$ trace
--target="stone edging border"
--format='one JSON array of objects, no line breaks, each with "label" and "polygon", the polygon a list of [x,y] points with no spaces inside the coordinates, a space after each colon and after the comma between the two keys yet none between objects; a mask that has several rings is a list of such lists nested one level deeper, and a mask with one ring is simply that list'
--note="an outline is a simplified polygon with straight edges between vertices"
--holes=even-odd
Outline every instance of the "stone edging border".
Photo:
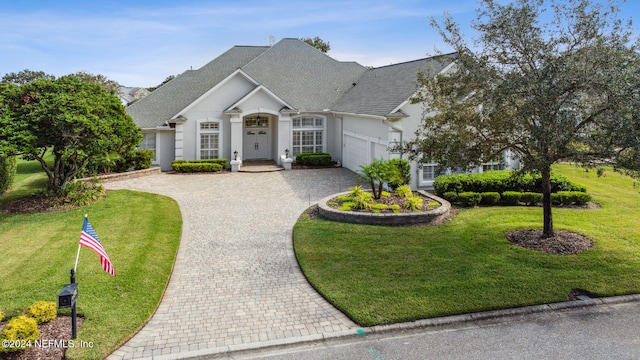
[{"label": "stone edging border", "polygon": [[78,181],[90,181],[95,178],[99,178],[102,182],[106,182],[122,180],[136,178],[149,175],[162,173],[161,168],[156,166],[147,169],[137,170],[121,173],[116,173],[98,176],[94,177],[90,177],[78,179]]},{"label": "stone edging border", "polygon": [[433,225],[443,222],[448,216],[452,205],[446,200],[422,190],[417,191],[423,196],[439,202],[441,206],[433,210],[427,212],[411,213],[391,213],[379,214],[337,210],[327,205],[330,200],[338,196],[350,194],[348,192],[344,192],[331,195],[324,198],[318,202],[319,212],[322,217],[334,221],[362,224],[394,226],[413,225],[425,225],[429,224]]}]

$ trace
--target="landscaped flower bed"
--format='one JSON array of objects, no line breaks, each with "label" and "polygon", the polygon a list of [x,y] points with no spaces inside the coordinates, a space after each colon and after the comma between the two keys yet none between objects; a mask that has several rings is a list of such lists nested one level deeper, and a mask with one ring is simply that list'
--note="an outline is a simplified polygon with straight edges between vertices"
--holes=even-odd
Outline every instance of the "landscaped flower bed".
[{"label": "landscaped flower bed", "polygon": [[330,220],[353,223],[383,225],[398,225],[431,224],[440,223],[449,216],[450,204],[445,200],[422,191],[413,192],[407,187],[399,187],[394,193],[384,192],[379,199],[374,199],[371,193],[363,190],[359,187],[355,187],[349,192],[332,195],[321,200],[318,205],[320,215]]},{"label": "landscaped flower bed", "polygon": [[355,186],[347,195],[339,195],[327,202],[327,206],[343,211],[354,211],[378,214],[385,213],[391,213],[414,212],[429,211],[439,207],[441,203],[428,197],[425,197],[419,193],[415,193],[407,186],[401,186],[392,193],[383,191],[379,199],[375,199],[370,192],[364,191],[361,187]]}]

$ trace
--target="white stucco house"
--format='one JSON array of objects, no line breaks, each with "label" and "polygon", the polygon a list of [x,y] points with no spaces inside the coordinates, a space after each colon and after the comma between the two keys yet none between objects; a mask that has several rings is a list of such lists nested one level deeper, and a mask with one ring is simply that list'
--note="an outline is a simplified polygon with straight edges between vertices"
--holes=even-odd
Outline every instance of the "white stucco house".
[{"label": "white stucco house", "polygon": [[[375,68],[368,68],[357,63],[337,61],[300,40],[287,38],[271,46],[235,46],[199,69],[187,71],[127,108],[137,125],[142,128],[145,136],[141,147],[155,150],[154,163],[169,171],[172,161],[178,159],[191,160],[223,157],[231,160],[237,150],[238,160],[271,159],[279,164],[287,149],[293,159],[299,152],[327,152],[344,167],[354,171],[375,158],[387,159],[401,156],[387,150],[393,143],[410,139],[421,122],[423,106],[409,102],[416,89],[417,70],[428,68],[437,73],[449,70],[453,65],[435,57]],[[412,168],[412,188],[431,188],[435,174],[435,164],[414,164]],[[500,166],[496,164],[486,164],[484,169]],[[508,167],[511,160],[504,157]]]}]

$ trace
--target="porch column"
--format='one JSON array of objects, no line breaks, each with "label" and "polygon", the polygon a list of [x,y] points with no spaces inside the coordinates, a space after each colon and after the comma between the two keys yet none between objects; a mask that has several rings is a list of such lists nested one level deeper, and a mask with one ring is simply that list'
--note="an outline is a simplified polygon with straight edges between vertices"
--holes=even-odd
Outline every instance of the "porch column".
[{"label": "porch column", "polygon": [[241,114],[233,114],[230,119],[231,131],[230,142],[230,148],[231,160],[233,160],[233,153],[237,150],[238,154],[237,158],[239,162],[243,157],[242,153],[243,149],[243,138],[242,119]]},{"label": "porch column", "polygon": [[280,115],[278,123],[278,145],[277,149],[278,153],[277,159],[278,165],[282,165],[282,157],[285,153],[285,150],[288,149],[290,154],[292,154],[291,143],[291,127],[292,123],[291,119],[290,114],[284,113]]}]

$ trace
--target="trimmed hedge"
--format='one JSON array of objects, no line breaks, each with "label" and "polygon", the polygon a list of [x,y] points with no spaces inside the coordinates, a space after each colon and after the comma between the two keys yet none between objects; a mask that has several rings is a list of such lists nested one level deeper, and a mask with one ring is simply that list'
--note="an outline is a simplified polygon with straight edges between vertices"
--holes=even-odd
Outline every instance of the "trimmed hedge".
[{"label": "trimmed hedge", "polygon": [[193,160],[189,161],[183,160],[173,160],[172,165],[173,169],[177,172],[189,173],[198,172],[217,172],[227,168],[228,160],[223,158],[217,158],[219,159],[197,160]]},{"label": "trimmed hedge", "polygon": [[520,201],[522,194],[521,192],[511,191],[505,191],[505,192],[501,194],[501,201],[503,204],[510,205],[518,205]]},{"label": "trimmed hedge", "polygon": [[180,172],[186,173],[201,172],[217,172],[222,170],[222,166],[220,164],[212,163],[179,163],[177,164],[172,164],[175,171]]},{"label": "trimmed hedge", "polygon": [[332,161],[331,159],[331,155],[327,153],[315,152],[308,153],[298,153],[296,156],[296,164],[310,166],[322,166],[331,165]]},{"label": "trimmed hedge", "polygon": [[562,191],[551,194],[551,200],[552,204],[561,205],[584,205],[591,201],[591,196],[588,194],[580,192]]},{"label": "trimmed hedge", "polygon": [[497,204],[500,200],[501,196],[498,192],[482,192],[484,193],[480,193],[481,198],[480,200],[480,204],[487,205],[493,205]]},{"label": "trimmed hedge", "polygon": [[[518,176],[516,172],[512,170],[498,170],[483,173],[465,174],[457,174],[438,176],[434,182],[434,189],[438,195],[443,195],[448,192],[454,192],[458,193],[467,192],[494,192],[503,193],[506,191],[529,192],[534,192],[538,193],[542,192],[541,177],[539,174],[526,174]],[[551,179],[551,192],[566,191],[575,191],[586,192],[586,188],[569,180],[566,176],[552,174]]]},{"label": "trimmed hedge", "polygon": [[524,192],[522,193],[521,194],[520,201],[528,204],[529,205],[535,205],[542,202],[543,200],[543,193]]},{"label": "trimmed hedge", "polygon": [[225,158],[218,158],[214,159],[198,160],[192,160],[187,162],[190,163],[210,163],[217,164],[221,165],[223,169],[227,169],[229,161]]},{"label": "trimmed hedge", "polygon": [[458,197],[460,202],[462,206],[467,207],[473,207],[477,206],[480,202],[482,196],[480,193],[472,192],[463,192],[458,195]]}]

